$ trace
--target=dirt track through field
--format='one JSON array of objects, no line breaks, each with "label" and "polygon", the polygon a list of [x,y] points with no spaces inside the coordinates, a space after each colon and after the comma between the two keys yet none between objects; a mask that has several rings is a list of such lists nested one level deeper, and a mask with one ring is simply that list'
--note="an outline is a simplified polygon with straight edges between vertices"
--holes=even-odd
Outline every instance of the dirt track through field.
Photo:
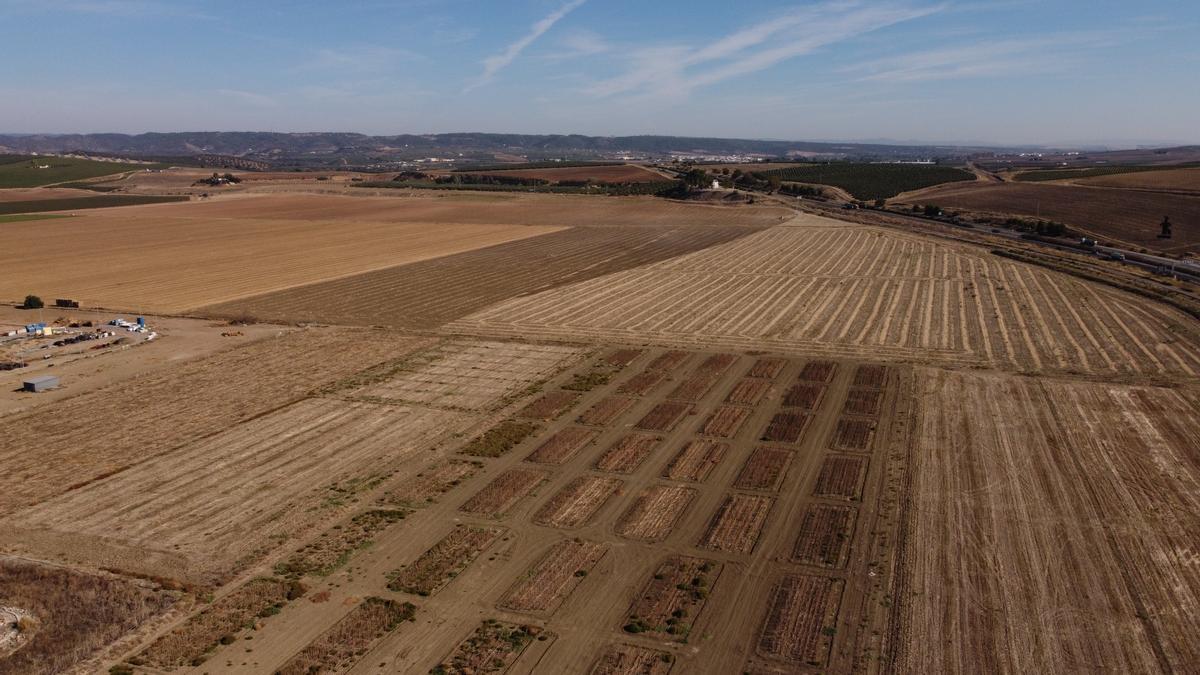
[{"label": "dirt track through field", "polygon": [[988,255],[973,248],[866,227],[830,226],[831,221],[813,217],[796,226],[781,226],[707,250],[502,303],[450,324],[451,329],[467,332],[581,339],[655,340],[672,345],[698,344],[886,358],[1034,371],[1200,375],[1200,333],[1190,319],[1173,310],[1096,284]]}]

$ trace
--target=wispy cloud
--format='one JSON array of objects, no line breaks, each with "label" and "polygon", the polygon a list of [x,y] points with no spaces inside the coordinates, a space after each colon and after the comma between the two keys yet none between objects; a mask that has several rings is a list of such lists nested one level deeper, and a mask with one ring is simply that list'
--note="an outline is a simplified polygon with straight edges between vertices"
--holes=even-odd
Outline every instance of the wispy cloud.
[{"label": "wispy cloud", "polygon": [[576,30],[568,33],[558,40],[559,51],[550,54],[546,57],[552,60],[561,60],[593,56],[610,52],[613,48],[611,44],[598,34],[591,31],[581,30]]},{"label": "wispy cloud", "polygon": [[583,4],[587,0],[572,0],[566,4],[532,25],[530,29],[523,37],[508,45],[506,49],[499,53],[488,57],[483,60],[483,72],[480,77],[465,89],[469,91],[490,82],[498,72],[510,65],[521,53],[568,14]]},{"label": "wispy cloud", "polygon": [[586,88],[587,92],[600,97],[639,92],[660,95],[685,95],[692,90],[765,69],[790,59],[814,52],[820,48],[892,25],[930,15],[942,10],[945,5],[923,6],[855,0],[834,0],[784,13],[728,34],[704,46],[652,45],[633,50],[623,74],[594,83]]},{"label": "wispy cloud", "polygon": [[1096,48],[1109,43],[1109,37],[1103,34],[1095,33],[981,41],[892,56],[857,64],[843,69],[844,74],[858,74],[859,81],[902,83],[1014,75],[1042,74],[1062,71],[1076,62],[1076,54],[1081,50]]},{"label": "wispy cloud", "polygon": [[26,0],[17,0],[12,7],[16,9],[36,9],[41,11],[64,12],[71,12],[131,18],[143,18],[151,16],[168,16],[198,19],[211,19],[211,16],[181,3],[164,2],[157,0],[37,0],[33,2]]},{"label": "wispy cloud", "polygon": [[424,56],[410,50],[376,45],[357,45],[347,47],[318,49],[307,66],[311,68],[347,70],[371,72],[392,70],[400,68],[406,63],[425,60]]}]

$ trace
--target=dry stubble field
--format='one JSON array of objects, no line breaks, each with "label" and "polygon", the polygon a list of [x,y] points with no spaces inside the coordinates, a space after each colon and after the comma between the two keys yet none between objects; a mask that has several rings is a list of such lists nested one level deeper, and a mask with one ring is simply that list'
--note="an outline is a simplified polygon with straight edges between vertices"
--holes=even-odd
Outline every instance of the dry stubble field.
[{"label": "dry stubble field", "polygon": [[678,345],[717,344],[742,349],[768,348],[803,353],[847,354],[958,365],[982,366],[1034,372],[1137,373],[1196,376],[1200,371],[1200,335],[1193,320],[1175,311],[1111,289],[989,255],[981,250],[869,227],[843,227],[820,218],[807,218],[688,255],[505,302],[450,324],[452,330],[520,336],[585,340],[651,340]]},{"label": "dry stubble field", "polygon": [[[1198,660],[1191,634],[1200,603],[1192,540],[1200,507],[1198,353],[1195,323],[1152,303],[956,244],[807,217],[780,228],[774,213],[671,206],[637,217],[642,200],[590,202],[566,224],[618,232],[561,267],[530,265],[519,284],[487,296],[487,284],[440,285],[430,280],[470,277],[498,258],[459,259],[562,236],[565,231],[446,257],[442,272],[420,262],[386,270],[396,277],[352,276],[368,298],[373,284],[443,289],[449,310],[437,309],[438,291],[386,304],[391,290],[346,311],[346,321],[430,327],[475,312],[447,327],[479,338],[409,337],[396,330],[305,329],[157,371],[137,382],[76,396],[0,422],[6,443],[0,551],[68,562],[84,575],[104,568],[151,577],[138,588],[164,585],[144,608],[113,613],[119,631],[80,630],[88,643],[67,662],[96,658],[119,632],[127,637],[106,659],[190,672],[262,673],[315,667],[354,673],[449,671],[680,673],[1186,671]],[[446,214],[554,226],[547,199],[481,199],[486,209],[463,209],[471,201],[295,198],[276,197],[281,218],[410,221]],[[650,254],[621,252],[621,240],[642,231],[671,234]],[[282,315],[329,301],[282,292]],[[526,431],[479,446],[472,440],[503,422]],[[238,219],[257,197],[203,205]],[[0,605],[33,601],[0,588]],[[116,585],[102,604],[136,596]],[[215,596],[194,606],[190,583]]]}]

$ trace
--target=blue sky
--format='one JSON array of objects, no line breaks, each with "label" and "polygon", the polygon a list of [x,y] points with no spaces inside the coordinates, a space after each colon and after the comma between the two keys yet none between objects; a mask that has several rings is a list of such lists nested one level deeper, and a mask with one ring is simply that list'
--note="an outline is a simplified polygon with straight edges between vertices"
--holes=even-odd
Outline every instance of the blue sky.
[{"label": "blue sky", "polygon": [[532,133],[661,134],[794,139],[872,139],[1014,143],[1200,141],[1200,2],[1077,0],[833,0],[821,1],[725,0],[371,0],[268,2],[133,0],[0,0],[0,42],[5,59],[0,75],[0,132],[127,132],[197,130],[355,131],[374,134],[480,131]]}]

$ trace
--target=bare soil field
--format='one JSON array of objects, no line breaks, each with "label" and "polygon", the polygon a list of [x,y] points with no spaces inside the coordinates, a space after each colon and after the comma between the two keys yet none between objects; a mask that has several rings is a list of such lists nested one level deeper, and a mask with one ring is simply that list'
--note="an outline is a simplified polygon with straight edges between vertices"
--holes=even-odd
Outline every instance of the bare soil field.
[{"label": "bare soil field", "polygon": [[1167,170],[1145,171],[1094,177],[1073,181],[1081,185],[1100,187],[1179,192],[1200,194],[1200,168],[1193,167]]},{"label": "bare soil field", "polygon": [[582,349],[570,346],[526,344],[512,342],[456,340],[443,342],[418,354],[398,365],[393,374],[350,391],[346,395],[360,400],[431,406],[454,410],[488,410],[502,404],[505,398],[543,380],[582,354]]},{"label": "bare soil field", "polygon": [[658,228],[642,227],[580,227],[421,262],[413,263],[195,309],[198,314],[216,316],[250,315],[279,322],[313,321],[343,325],[380,325],[404,328],[432,328],[501,301],[657,261],[729,241],[753,232],[753,228],[730,226]]},{"label": "bare soil field", "polygon": [[763,657],[812,666],[821,666],[827,662],[832,642],[831,636],[826,629],[834,626],[840,602],[843,582],[820,577],[800,576],[785,576],[775,586],[756,648],[757,654]]},{"label": "bare soil field", "polygon": [[736,355],[726,354],[716,354],[705,359],[688,378],[684,379],[669,395],[670,398],[689,401],[696,401],[703,397],[707,392],[720,378],[722,374],[736,359]]},{"label": "bare soil field", "polygon": [[520,578],[499,603],[499,607],[513,611],[547,615],[554,613],[608,551],[608,545],[574,539],[560,541],[549,550],[538,563]]},{"label": "bare soil field", "polygon": [[674,663],[674,657],[668,652],[625,644],[614,644],[607,648],[590,670],[588,675],[669,675]]},{"label": "bare soil field", "polygon": [[[43,408],[0,419],[0,434],[7,440],[0,448],[0,463],[6,470],[0,478],[0,513],[9,513],[125,470],[156,455],[177,448],[297,401],[316,389],[429,344],[429,340],[371,331],[306,330],[261,340],[154,371],[138,379],[136,388],[119,384],[97,389]],[[36,454],[26,451],[30,447],[40,448]]]},{"label": "bare soil field", "polygon": [[95,192],[88,190],[65,188],[9,188],[0,190],[0,203],[11,202],[52,200],[91,197],[96,196]]},{"label": "bare soil field", "polygon": [[1195,416],[1200,396],[1194,388],[1174,389],[925,370],[920,372],[922,410],[912,469],[912,509],[903,549],[902,586],[894,616],[898,671],[1057,672],[1111,670],[1126,672],[1185,672],[1200,661],[1194,626],[1200,611],[1200,569],[1194,564],[1194,533],[1200,530],[1200,474],[1195,463],[1200,434]]},{"label": "bare soil field", "polygon": [[643,349],[622,348],[616,349],[606,355],[603,359],[608,365],[618,368],[623,368],[629,364],[644,353]]},{"label": "bare soil field", "polygon": [[662,437],[656,435],[640,433],[632,433],[623,437],[618,441],[596,461],[595,468],[604,471],[627,474],[635,471],[662,441]]},{"label": "bare soil field", "polygon": [[531,453],[526,457],[526,461],[543,464],[562,464],[597,438],[599,434],[597,430],[584,427],[568,427],[558,432],[544,441]]},{"label": "bare soil field", "polygon": [[457,525],[453,530],[411,564],[396,572],[389,581],[388,588],[394,591],[401,591],[421,596],[428,596],[436,593],[469,566],[482,552],[490,547],[507,531],[503,528]]},{"label": "bare soil field", "polygon": [[1032,372],[1200,375],[1200,335],[1191,319],[1174,310],[1101,285],[990,255],[977,248],[868,227],[844,225],[813,216],[695,253],[500,303],[448,326],[466,332],[581,339],[648,340],[674,346],[704,344],[708,348],[775,349],[790,352],[991,367]]},{"label": "bare soil field", "polygon": [[[170,609],[177,598],[175,594],[159,590],[148,584],[106,575],[77,572],[64,567],[4,556],[0,558],[0,607],[18,609],[24,619],[16,627],[18,638],[15,651],[0,652],[0,673],[7,675],[45,675],[64,672],[80,667],[122,636]],[[3,628],[6,633],[12,627],[6,623]]]},{"label": "bare soil field", "polygon": [[450,411],[309,399],[140,463],[135,470],[124,471],[23,511],[10,519],[11,525],[25,531],[52,531],[73,539],[83,549],[88,537],[95,538],[97,550],[89,555],[108,556],[104,543],[119,543],[143,551],[155,551],[171,562],[153,572],[160,576],[171,576],[170,568],[189,582],[210,583],[225,579],[276,546],[282,539],[316,523],[311,511],[320,508],[327,497],[322,485],[377,476],[427,455],[435,445],[474,422],[474,418]]},{"label": "bare soil field", "polygon": [[624,631],[634,634],[647,633],[655,637],[666,640],[686,641],[693,625],[706,604],[706,599],[721,573],[722,565],[713,561],[687,556],[674,556],[662,561],[636,598],[628,611]]},{"label": "bare soil field", "polygon": [[[942,186],[905,195],[906,203],[935,204],[944,208],[963,209],[982,213],[1007,214],[1058,221],[1078,230],[1090,233],[1103,241],[1123,242],[1134,247],[1181,252],[1200,250],[1200,232],[1197,228],[1179,229],[1172,240],[1158,240],[1159,224],[1165,214],[1178,223],[1200,223],[1200,196],[1091,186],[1012,182],[997,183],[971,183]],[[1108,179],[1151,180],[1155,172],[1104,177]]]},{"label": "bare soil field", "polygon": [[882,389],[886,383],[889,371],[886,365],[875,364],[864,364],[858,366],[855,370],[854,378],[852,381],[852,386],[858,388],[863,388]]},{"label": "bare soil field", "polygon": [[719,464],[729,449],[729,444],[725,443],[703,440],[693,440],[684,445],[663,470],[662,476],[671,480],[693,482],[703,482],[708,476],[714,467]]},{"label": "bare soil field", "polygon": [[849,544],[854,527],[857,510],[850,506],[813,503],[806,506],[799,524],[797,537],[791,555],[791,561],[807,565],[834,568],[845,567]]},{"label": "bare soil field", "polygon": [[277,675],[308,675],[312,673],[331,673],[344,672],[358,662],[374,643],[395,629],[404,621],[413,621],[417,609],[410,603],[400,603],[387,599],[368,597],[276,671]]},{"label": "bare soil field", "polygon": [[737,489],[777,491],[785,475],[794,455],[791,449],[768,446],[757,446],[746,460],[733,484]]},{"label": "bare soil field", "polygon": [[699,543],[700,547],[726,552],[748,554],[753,551],[775,501],[772,497],[734,493],[728,497],[713,516],[707,529]]},{"label": "bare soil field", "polygon": [[249,215],[233,216],[199,203],[128,207],[81,211],[73,218],[7,223],[0,235],[0,265],[10,272],[0,284],[0,297],[17,299],[32,291],[43,296],[73,298],[85,305],[175,313],[206,305],[476,249],[553,232],[560,228],[541,226],[439,223],[435,228],[426,223],[401,224],[347,219],[289,219],[271,209],[270,199],[240,199]]},{"label": "bare soil field", "polygon": [[696,490],[684,487],[661,485],[652,485],[639,494],[636,500],[621,517],[616,526],[616,532],[623,537],[652,541],[662,540],[671,532],[679,518],[695,496]]},{"label": "bare soil field", "polygon": [[499,476],[460,507],[463,512],[483,517],[497,518],[501,516],[523,499],[531,495],[535,489],[547,479],[548,474],[543,471],[522,468],[508,470]]},{"label": "bare soil field", "polygon": [[560,528],[574,528],[586,524],[623,485],[621,480],[591,476],[579,476],[548,500],[533,516],[533,522],[543,525]]}]

